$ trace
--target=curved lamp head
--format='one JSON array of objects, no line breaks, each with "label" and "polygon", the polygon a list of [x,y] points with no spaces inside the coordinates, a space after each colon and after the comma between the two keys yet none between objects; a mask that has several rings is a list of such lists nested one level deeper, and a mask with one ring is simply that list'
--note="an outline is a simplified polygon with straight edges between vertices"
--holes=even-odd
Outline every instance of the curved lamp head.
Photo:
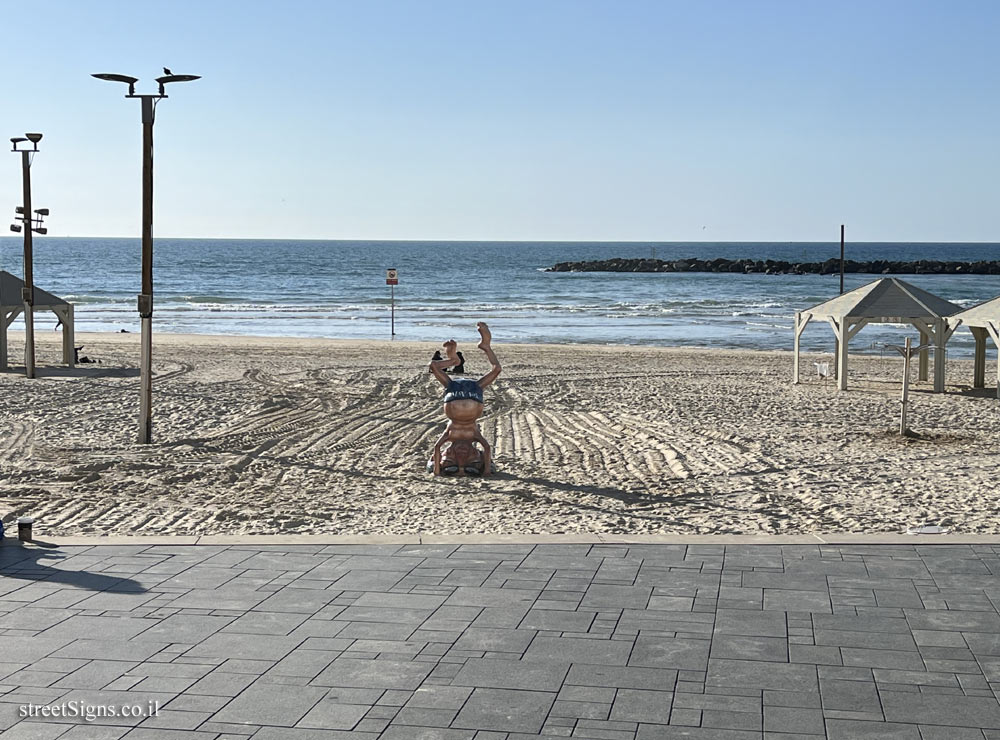
[{"label": "curved lamp head", "polygon": [[164,86],[169,83],[193,81],[200,79],[200,76],[194,75],[175,75],[167,75],[156,78],[156,81],[159,85],[160,95],[165,95],[164,90]]},{"label": "curved lamp head", "polygon": [[134,95],[134,86],[138,79],[130,76],[116,74],[102,73],[96,73],[91,75],[92,77],[107,81],[121,82],[129,85],[129,95]]},{"label": "curved lamp head", "polygon": [[44,136],[40,133],[26,133],[25,136],[29,141],[36,145]]}]

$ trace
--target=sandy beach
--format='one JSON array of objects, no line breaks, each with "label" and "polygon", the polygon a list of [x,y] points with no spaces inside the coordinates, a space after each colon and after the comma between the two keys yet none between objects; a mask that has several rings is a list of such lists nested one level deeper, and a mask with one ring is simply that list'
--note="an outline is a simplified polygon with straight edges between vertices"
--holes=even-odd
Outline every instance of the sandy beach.
[{"label": "sandy beach", "polygon": [[[1000,413],[994,389],[972,391],[970,360],[950,361],[947,394],[932,395],[929,383],[915,383],[910,416],[917,438],[898,437],[900,358],[852,357],[851,391],[843,393],[804,370],[800,386],[790,386],[791,353],[565,345],[495,345],[505,371],[488,393],[481,429],[494,444],[498,474],[490,478],[433,478],[424,469],[432,443],[444,427],[440,388],[425,370],[434,344],[172,335],[155,335],[154,445],[135,444],[138,397],[138,334],[84,334],[76,338],[96,364],[59,367],[57,335],[39,335],[39,380],[27,381],[14,369],[0,375],[0,508],[7,523],[19,515],[34,515],[38,534],[445,533],[727,533],[898,532],[925,523],[944,525],[957,533],[999,532],[996,435]],[[457,336],[473,377],[488,369],[471,336]],[[21,336],[12,333],[11,358],[22,357]],[[804,356],[803,368],[811,371],[815,356]]]}]

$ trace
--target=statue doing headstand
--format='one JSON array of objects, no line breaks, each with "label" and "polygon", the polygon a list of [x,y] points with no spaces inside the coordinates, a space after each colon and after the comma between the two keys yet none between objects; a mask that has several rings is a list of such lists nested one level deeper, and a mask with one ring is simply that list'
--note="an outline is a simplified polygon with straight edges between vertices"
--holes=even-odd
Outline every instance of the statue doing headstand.
[{"label": "statue doing headstand", "polygon": [[[483,389],[491,385],[501,372],[501,367],[491,347],[491,336],[488,326],[481,321],[477,325],[481,338],[478,348],[483,350],[492,366],[491,370],[477,381],[467,378],[449,377],[444,371],[461,363],[457,353],[457,343],[452,339],[443,344],[447,358],[431,361],[429,370],[441,384],[445,386],[444,411],[449,420],[446,429],[434,445],[432,457],[427,468],[436,475],[488,475],[493,471],[491,447],[478,428],[477,422],[483,411]],[[479,444],[483,450],[476,449],[475,443]]]}]

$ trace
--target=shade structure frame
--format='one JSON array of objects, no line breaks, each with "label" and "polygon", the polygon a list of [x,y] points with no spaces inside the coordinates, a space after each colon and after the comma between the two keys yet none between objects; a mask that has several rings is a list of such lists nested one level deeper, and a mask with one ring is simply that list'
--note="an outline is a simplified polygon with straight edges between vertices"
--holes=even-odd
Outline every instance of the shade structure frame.
[{"label": "shade structure frame", "polygon": [[[915,327],[921,336],[921,344],[933,343],[934,359],[934,392],[944,392],[946,377],[946,345],[954,330],[947,320],[949,316],[962,310],[960,306],[896,278],[882,278],[795,314],[793,353],[793,384],[800,381],[801,334],[812,319],[825,320],[832,328],[836,338],[835,352],[838,390],[848,390],[849,341],[867,325],[880,323],[909,324]],[[920,380],[927,380],[929,376],[929,352],[925,350],[920,353]]]}]

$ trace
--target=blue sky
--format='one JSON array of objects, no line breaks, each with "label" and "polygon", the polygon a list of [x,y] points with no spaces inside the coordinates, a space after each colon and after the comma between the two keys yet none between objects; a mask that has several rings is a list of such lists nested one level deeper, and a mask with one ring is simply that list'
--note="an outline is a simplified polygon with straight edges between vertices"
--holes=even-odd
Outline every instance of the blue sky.
[{"label": "blue sky", "polygon": [[[139,234],[141,130],[138,101],[123,99],[125,87],[90,79],[90,72],[119,72],[143,78],[148,92],[161,67],[204,76],[199,82],[174,86],[158,109],[156,129],[156,236],[364,239],[631,240],[835,240],[845,222],[849,239],[861,241],[1000,241],[1000,97],[998,93],[1000,2],[984,1],[806,0],[634,0],[288,1],[283,3],[221,0],[153,2],[52,0],[0,2],[6,32],[0,45],[0,132],[5,138],[33,129],[46,134],[33,168],[35,204],[50,207],[52,235],[134,236]],[[19,159],[10,153],[0,168],[0,206],[20,203]]]}]

